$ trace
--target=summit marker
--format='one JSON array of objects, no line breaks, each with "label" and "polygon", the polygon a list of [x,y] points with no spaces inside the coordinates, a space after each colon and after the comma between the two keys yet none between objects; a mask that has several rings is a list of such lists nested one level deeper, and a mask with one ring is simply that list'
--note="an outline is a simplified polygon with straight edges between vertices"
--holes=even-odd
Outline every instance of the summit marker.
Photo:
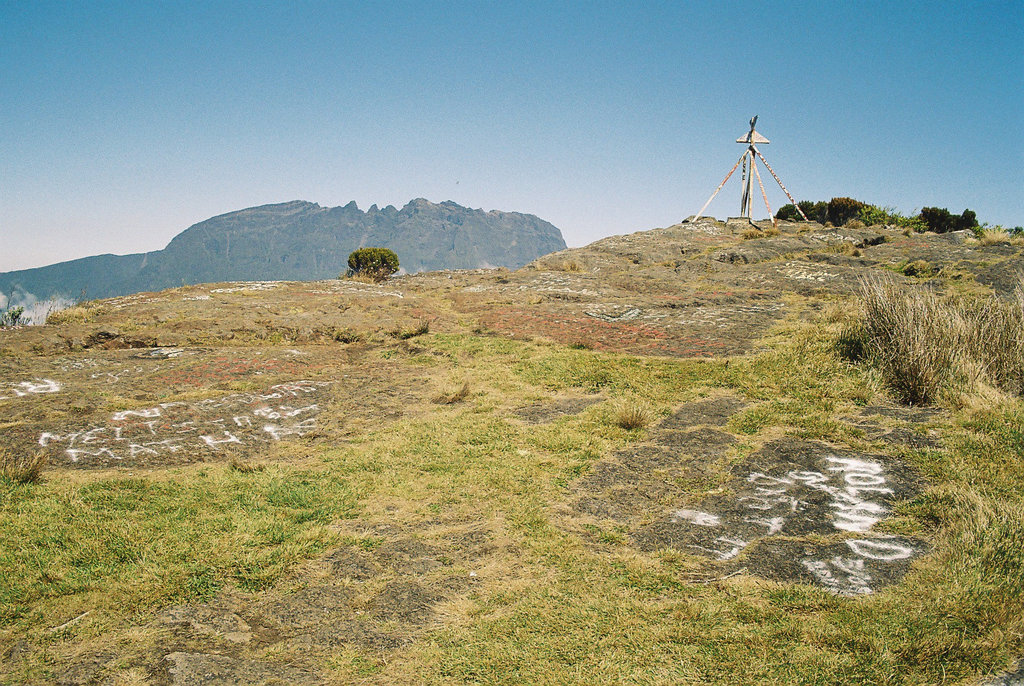
[{"label": "summit marker", "polygon": [[743,165],[742,177],[743,183],[740,217],[750,220],[752,212],[753,198],[753,182],[755,175],[771,221],[775,225],[776,221],[766,194],[760,173],[756,166],[756,162],[759,158],[806,222],[806,217],[794,198],[790,194],[756,146],[758,144],[770,144],[769,140],[754,129],[758,118],[756,115],[750,119],[750,131],[744,136],[736,139],[737,143],[747,144],[747,148],[698,213],[689,220],[693,223],[701,217],[708,206],[739,166]]}]

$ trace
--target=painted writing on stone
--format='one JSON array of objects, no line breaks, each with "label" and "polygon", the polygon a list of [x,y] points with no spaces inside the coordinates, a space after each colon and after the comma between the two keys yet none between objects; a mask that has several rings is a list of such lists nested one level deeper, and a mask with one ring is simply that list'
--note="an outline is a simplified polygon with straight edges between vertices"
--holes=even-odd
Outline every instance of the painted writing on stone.
[{"label": "painted writing on stone", "polygon": [[[713,530],[718,535],[711,539],[702,535],[700,542],[687,546],[724,562],[736,557],[753,541],[785,532],[788,523],[826,518],[837,531],[865,534],[889,512],[884,499],[894,492],[887,482],[882,465],[876,461],[825,454],[821,471],[791,470],[776,475],[753,471],[745,479],[747,486],[736,500],[740,507],[739,515],[729,519],[713,512],[685,509],[673,511],[668,519],[673,523]],[[819,584],[840,595],[854,596],[872,593],[871,567],[908,559],[917,553],[914,548],[892,538],[876,538],[847,539],[844,553],[816,560],[813,556],[801,560],[802,566]],[[815,491],[825,493],[827,498],[823,507],[820,498],[810,502],[808,497]]]},{"label": "painted writing on stone", "polygon": [[894,540],[883,539],[851,539],[844,542],[853,555],[837,555],[827,560],[805,559],[801,561],[802,565],[822,586],[839,595],[848,596],[866,595],[872,593],[870,567],[872,563],[889,563],[910,558],[915,554],[914,548]]},{"label": "painted writing on stone", "polygon": [[42,394],[55,393],[60,391],[63,388],[59,382],[49,379],[38,379],[34,381],[25,381],[18,383],[10,383],[0,386],[0,400],[5,400]]},{"label": "painted writing on stone", "polygon": [[[866,532],[887,513],[887,508],[878,499],[893,492],[886,484],[882,466],[878,462],[828,455],[826,459],[826,473],[815,471],[790,471],[783,476],[772,476],[758,472],[751,473],[746,480],[754,486],[754,494],[738,499],[750,510],[777,513],[781,518],[806,510],[806,504],[799,496],[801,488],[822,491],[830,496],[831,521],[833,526],[841,531]],[[770,521],[776,522],[776,531],[781,530],[781,525],[777,517]]]},{"label": "painted writing on stone", "polygon": [[163,403],[146,408],[123,410],[112,413],[109,424],[71,432],[43,431],[37,441],[41,447],[60,446],[72,463],[91,459],[117,460],[173,455],[197,448],[219,451],[227,446],[281,440],[288,437],[303,436],[316,429],[316,418],[320,411],[316,396],[327,386],[327,382],[297,381],[274,386],[261,393],[237,393],[190,403],[180,402]]}]

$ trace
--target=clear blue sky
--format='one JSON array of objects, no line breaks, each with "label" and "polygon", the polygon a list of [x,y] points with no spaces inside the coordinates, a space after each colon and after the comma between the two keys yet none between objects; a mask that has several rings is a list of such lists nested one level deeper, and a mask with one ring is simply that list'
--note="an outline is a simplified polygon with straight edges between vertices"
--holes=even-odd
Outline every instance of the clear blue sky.
[{"label": "clear blue sky", "polygon": [[[24,268],[97,253],[154,250],[194,222],[246,206],[297,199],[333,204],[403,204],[414,197],[537,214],[560,227],[571,246],[604,236],[669,225],[698,210],[743,149],[732,141],[745,132],[749,116],[760,114],[758,129],[773,142],[762,150],[798,200],[846,195],[909,212],[923,205],[975,209],[981,222],[1024,225],[1024,3],[1002,2],[419,3],[61,2],[0,0],[0,270]],[[717,217],[737,214],[740,189],[735,178],[708,210]],[[769,196],[775,209],[785,200],[773,183]]]}]

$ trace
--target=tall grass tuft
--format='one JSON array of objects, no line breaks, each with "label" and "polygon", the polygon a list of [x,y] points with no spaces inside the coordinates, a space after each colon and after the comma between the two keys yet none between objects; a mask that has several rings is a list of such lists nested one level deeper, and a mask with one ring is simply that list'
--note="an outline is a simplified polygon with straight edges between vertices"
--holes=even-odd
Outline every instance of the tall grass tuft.
[{"label": "tall grass tuft", "polygon": [[635,402],[624,401],[619,403],[615,410],[613,420],[616,425],[627,430],[633,430],[645,427],[653,420],[652,413],[645,407]]},{"label": "tall grass tuft", "polygon": [[964,316],[968,324],[964,340],[968,355],[977,364],[988,382],[1004,391],[1017,395],[1024,395],[1024,274],[1018,274],[1018,284],[1011,299],[994,298],[966,307]]},{"label": "tall grass tuft", "polygon": [[889,276],[874,275],[861,279],[864,312],[861,324],[843,332],[839,351],[850,359],[864,357],[878,368],[886,382],[905,403],[918,404],[933,402],[946,392],[956,399],[981,383],[987,383],[1009,393],[1024,395],[1024,277],[1020,277],[1014,296],[1010,299],[993,296],[987,300],[942,297],[930,287],[905,287]]},{"label": "tall grass tuft", "polygon": [[14,453],[4,449],[0,449],[0,476],[17,483],[34,483],[39,481],[47,460],[45,453],[39,452],[30,454],[20,453]]}]

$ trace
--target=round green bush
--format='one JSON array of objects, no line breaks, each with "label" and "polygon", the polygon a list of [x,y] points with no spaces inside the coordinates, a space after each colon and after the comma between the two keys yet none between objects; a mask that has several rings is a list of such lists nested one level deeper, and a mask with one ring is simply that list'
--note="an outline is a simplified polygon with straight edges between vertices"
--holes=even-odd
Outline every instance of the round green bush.
[{"label": "round green bush", "polygon": [[387,248],[369,247],[355,250],[348,256],[348,266],[352,273],[356,275],[366,276],[379,280],[383,280],[397,271],[399,267],[399,260],[395,252]]}]

